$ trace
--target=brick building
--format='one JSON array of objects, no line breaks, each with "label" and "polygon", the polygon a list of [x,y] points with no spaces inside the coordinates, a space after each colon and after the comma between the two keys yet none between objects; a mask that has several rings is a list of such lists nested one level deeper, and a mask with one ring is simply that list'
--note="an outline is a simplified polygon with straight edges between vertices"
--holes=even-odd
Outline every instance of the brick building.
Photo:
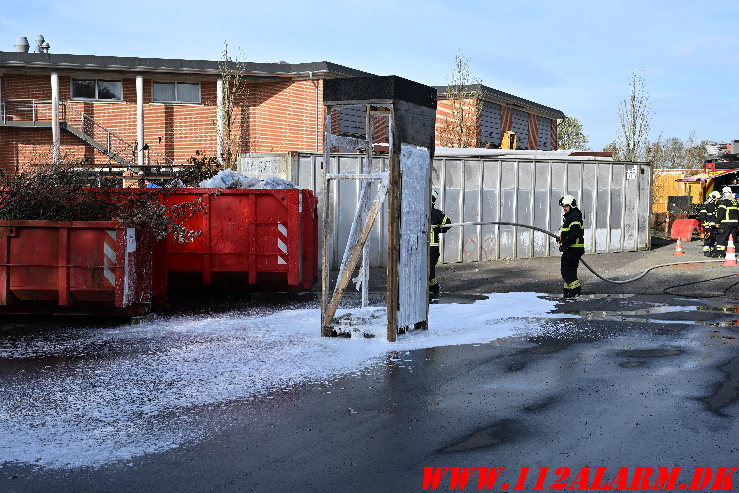
[{"label": "brick building", "polygon": [[[136,164],[139,158],[136,142],[140,141],[147,146],[141,152],[144,163],[183,163],[197,152],[211,156],[217,155],[219,146],[219,94],[222,90],[221,73],[218,61],[154,59],[15,52],[0,52],[0,165],[13,169],[24,163],[49,160],[53,138],[55,93],[58,101],[60,151],[66,160],[101,165],[112,162]],[[298,64],[276,63],[244,63],[244,85],[234,110],[233,139],[241,144],[240,152],[319,151],[322,137],[317,131],[323,120],[322,80],[326,78],[371,75],[363,72],[328,62]]]},{"label": "brick building", "polygon": [[[160,165],[183,164],[194,155],[219,156],[223,151],[223,120],[219,106],[223,89],[220,62],[213,61],[13,52],[0,52],[0,169],[14,174],[25,163],[48,162],[55,158],[98,166]],[[244,63],[244,84],[234,110],[231,139],[237,143],[237,152],[322,152],[323,102],[322,81],[328,78],[372,75],[361,71],[325,61],[299,64],[277,63]],[[556,119],[564,117],[563,112],[483,86],[475,86],[483,101],[480,117],[480,141],[496,148],[500,143],[501,134],[510,128],[518,132],[519,147],[531,149],[556,149]],[[339,132],[352,134],[355,116],[348,112],[342,115]],[[437,118],[444,118],[444,96],[442,87]]]},{"label": "brick building", "polygon": [[[459,93],[470,97],[464,100],[468,109],[474,114],[473,119],[477,124],[477,145],[481,147],[500,148],[502,135],[507,131],[515,131],[517,139],[517,149],[532,150],[557,150],[557,120],[565,118],[565,114],[559,110],[528,100],[479,84],[465,86]],[[439,137],[443,123],[447,119],[451,118],[450,106],[446,86],[438,86],[437,121],[437,145],[440,145]],[[480,104],[473,104],[476,99]]]}]

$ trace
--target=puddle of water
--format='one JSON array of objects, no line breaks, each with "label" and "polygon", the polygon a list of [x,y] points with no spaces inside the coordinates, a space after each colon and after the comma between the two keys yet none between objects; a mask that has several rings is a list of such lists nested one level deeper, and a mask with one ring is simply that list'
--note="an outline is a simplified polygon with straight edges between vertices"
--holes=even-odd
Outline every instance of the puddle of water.
[{"label": "puddle of water", "polygon": [[617,353],[617,355],[622,357],[637,358],[651,358],[660,357],[675,356],[680,354],[684,351],[677,349],[645,349],[641,350],[624,350]]},{"label": "puddle of water", "polygon": [[507,369],[509,372],[513,372],[518,371],[524,368],[526,363],[522,363],[518,362],[520,363],[514,363],[510,365]]},{"label": "puddle of water", "polygon": [[503,443],[512,441],[515,436],[519,434],[517,423],[511,419],[506,419],[498,422],[489,427],[484,428],[472,433],[459,442],[441,449],[440,452],[445,453],[465,452],[476,449],[491,447]]},{"label": "puddle of water", "polygon": [[555,402],[555,399],[547,399],[547,400],[537,403],[525,407],[524,410],[532,412],[537,411],[544,409],[548,407],[553,403]]},{"label": "puddle of water", "polygon": [[726,321],[714,322],[695,322],[696,324],[701,325],[719,327],[730,327],[739,326],[739,320],[724,320]]},{"label": "puddle of water", "polygon": [[647,362],[641,361],[630,361],[626,362],[623,362],[618,365],[622,367],[625,368],[631,368],[645,366]]},{"label": "puddle of water", "polygon": [[705,400],[712,411],[721,414],[722,408],[736,401],[739,397],[739,357],[735,357],[727,363],[718,368],[725,373],[726,377],[724,381],[718,386],[713,394]]}]

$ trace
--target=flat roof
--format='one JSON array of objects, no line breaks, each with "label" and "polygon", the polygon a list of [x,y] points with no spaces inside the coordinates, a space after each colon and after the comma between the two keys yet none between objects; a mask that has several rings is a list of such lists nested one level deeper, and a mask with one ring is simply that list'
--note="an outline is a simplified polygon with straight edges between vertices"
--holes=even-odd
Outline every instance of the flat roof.
[{"label": "flat roof", "polygon": [[[144,73],[164,73],[188,75],[192,74],[211,75],[220,75],[220,61],[128,57],[42,53],[8,52],[0,51],[0,69],[43,70],[95,70]],[[302,63],[271,63],[243,62],[245,75],[262,76],[308,76],[311,72],[319,76],[371,76],[372,74],[327,61]],[[231,61],[230,66],[235,71],[236,63]]]},{"label": "flat roof", "polygon": [[[533,110],[556,119],[562,119],[567,116],[560,110],[531,101],[499,90],[480,84],[472,84],[463,86],[463,92],[475,93],[480,95],[484,99],[514,107],[518,106],[527,109]],[[435,86],[438,93],[438,99],[446,99],[448,86]]]}]

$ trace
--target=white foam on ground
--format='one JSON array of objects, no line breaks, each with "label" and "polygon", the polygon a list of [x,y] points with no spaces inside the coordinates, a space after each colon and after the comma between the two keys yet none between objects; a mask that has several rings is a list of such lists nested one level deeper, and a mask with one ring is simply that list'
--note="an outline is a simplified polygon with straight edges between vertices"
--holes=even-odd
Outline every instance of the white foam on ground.
[{"label": "white foam on ground", "polygon": [[[31,334],[20,339],[0,340],[0,357],[16,360],[48,361],[48,366],[29,367],[0,380],[0,464],[11,462],[28,463],[51,468],[92,467],[162,451],[202,438],[206,426],[197,419],[198,408],[263,397],[299,384],[325,382],[336,376],[363,373],[391,352],[452,345],[484,343],[521,332],[537,330],[530,319],[567,317],[550,314],[557,303],[534,293],[502,293],[471,304],[439,304],[430,306],[430,329],[401,335],[396,343],[386,342],[384,308],[353,311],[369,320],[352,338],[320,338],[320,311],[316,309],[285,310],[261,316],[230,314],[207,317],[178,317],[136,326],[102,329],[81,329],[51,334]],[[363,333],[374,334],[374,338],[364,338]]]}]

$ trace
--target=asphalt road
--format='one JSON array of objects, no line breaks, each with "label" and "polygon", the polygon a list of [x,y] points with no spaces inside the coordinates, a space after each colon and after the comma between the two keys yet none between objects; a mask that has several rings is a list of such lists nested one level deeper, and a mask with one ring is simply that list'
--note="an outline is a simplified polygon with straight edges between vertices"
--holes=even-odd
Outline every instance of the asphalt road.
[{"label": "asphalt road", "polygon": [[[739,271],[717,265],[667,267],[650,279],[626,285],[607,285],[582,272],[584,299],[558,303],[553,317],[527,320],[531,331],[478,344],[444,346],[387,354],[363,372],[332,376],[322,381],[275,388],[255,399],[227,399],[167,412],[153,426],[202,430],[173,447],[77,467],[50,464],[41,456],[37,462],[8,460],[0,443],[0,491],[15,492],[377,492],[423,492],[424,468],[445,466],[506,467],[494,491],[505,482],[510,490],[528,466],[524,491],[530,491],[543,466],[550,468],[545,487],[556,480],[555,468],[571,467],[558,473],[571,483],[584,466],[591,468],[587,485],[593,485],[595,467],[609,467],[604,475],[608,481],[624,466],[632,476],[637,467],[683,467],[678,484],[688,483],[695,467],[737,466],[739,455],[739,312],[739,293],[731,277],[707,282]],[[558,258],[445,266],[440,269],[445,302],[471,302],[487,293],[514,291],[556,293],[559,289]],[[69,348],[69,331],[60,336],[46,321],[5,323],[0,334],[0,380],[35,383],[41,373],[69,371],[75,357],[30,357],[23,351],[42,340]],[[674,260],[669,244],[662,250],[593,256],[591,263],[616,276],[630,276],[647,266]],[[159,351],[152,343],[110,349],[106,344],[89,344],[83,357],[97,363],[124,360]],[[294,301],[258,298],[240,304],[238,310],[269,304],[271,309],[296,306]],[[223,298],[214,311],[227,314],[238,302]],[[202,338],[179,334],[177,341],[187,347],[201,343]],[[156,434],[157,429],[132,424],[129,434]],[[186,299],[178,310],[209,311]],[[155,401],[158,397],[144,382],[135,389]],[[696,244],[688,244],[686,257],[698,259]],[[444,476],[437,491],[448,491],[450,473]],[[14,426],[23,416],[9,416],[3,427]],[[664,289],[692,281],[698,284],[674,288],[679,297]],[[308,296],[299,306],[315,306],[316,298]],[[739,491],[739,471],[734,474],[733,491]],[[219,350],[228,352],[232,341],[224,340]],[[477,490],[476,475],[466,489]]]}]

